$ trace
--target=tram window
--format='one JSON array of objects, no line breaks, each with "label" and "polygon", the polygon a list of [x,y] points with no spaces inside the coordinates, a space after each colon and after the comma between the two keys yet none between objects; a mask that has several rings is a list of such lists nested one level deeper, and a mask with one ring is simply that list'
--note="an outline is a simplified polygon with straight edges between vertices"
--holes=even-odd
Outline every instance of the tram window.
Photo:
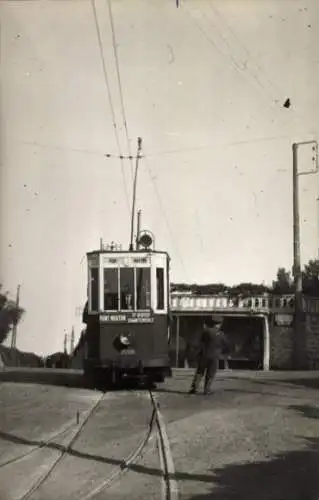
[{"label": "tram window", "polygon": [[118,268],[105,268],[104,271],[104,310],[118,310]]},{"label": "tram window", "polygon": [[164,269],[162,268],[156,268],[156,272],[157,292],[157,310],[163,310],[164,308]]},{"label": "tram window", "polygon": [[144,310],[150,308],[150,268],[136,268],[136,279],[137,301],[137,310]]},{"label": "tram window", "polygon": [[99,268],[90,268],[90,282],[91,302],[91,310],[94,311],[98,311],[99,307],[98,297],[99,293]]},{"label": "tram window", "polygon": [[130,310],[134,309],[134,268],[120,268],[120,280],[121,302],[121,310]]}]

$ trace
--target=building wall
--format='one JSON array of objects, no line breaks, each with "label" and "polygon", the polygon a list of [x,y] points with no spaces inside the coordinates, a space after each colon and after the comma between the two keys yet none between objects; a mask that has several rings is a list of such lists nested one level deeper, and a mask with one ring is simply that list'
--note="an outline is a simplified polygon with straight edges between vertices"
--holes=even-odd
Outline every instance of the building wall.
[{"label": "building wall", "polygon": [[274,325],[270,330],[270,369],[276,369],[283,370],[292,369],[293,363],[293,327],[289,326],[284,326]]},{"label": "building wall", "polygon": [[74,369],[83,369],[83,350],[81,347],[73,357],[72,355],[71,362],[71,368]]},{"label": "building wall", "polygon": [[[270,369],[294,369],[294,325],[277,325],[275,318],[272,318],[270,332]],[[319,369],[319,314],[307,312],[305,315],[304,320],[300,325],[299,335],[302,335],[298,344],[302,351],[301,355],[302,363],[302,369]]]},{"label": "building wall", "polygon": [[307,313],[305,320],[305,327],[306,343],[305,341],[308,369],[319,369],[319,314]]}]

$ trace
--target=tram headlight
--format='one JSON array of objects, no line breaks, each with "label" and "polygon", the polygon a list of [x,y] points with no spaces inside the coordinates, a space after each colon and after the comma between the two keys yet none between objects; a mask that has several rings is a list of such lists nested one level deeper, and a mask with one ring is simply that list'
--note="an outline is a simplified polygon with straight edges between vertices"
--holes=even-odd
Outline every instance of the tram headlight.
[{"label": "tram headlight", "polygon": [[129,346],[130,345],[130,341],[128,337],[126,335],[122,334],[120,336],[120,340],[121,344],[125,346]]}]

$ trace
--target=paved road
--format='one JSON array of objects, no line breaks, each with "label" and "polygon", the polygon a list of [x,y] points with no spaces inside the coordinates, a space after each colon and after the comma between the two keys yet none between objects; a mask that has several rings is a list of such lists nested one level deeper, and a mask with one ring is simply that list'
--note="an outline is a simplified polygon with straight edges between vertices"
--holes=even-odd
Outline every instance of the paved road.
[{"label": "paved road", "polygon": [[190,396],[184,395],[191,383],[190,375],[176,375],[174,381],[168,381],[160,397],[171,443],[177,478],[179,482],[181,498],[189,500],[256,500],[319,500],[319,374],[264,373],[220,372],[215,383],[215,395],[208,397],[200,395]]},{"label": "paved road", "polygon": [[[215,394],[209,397],[187,395],[193,372],[176,371],[174,377],[158,387],[157,395],[165,420],[170,441],[181,499],[190,500],[256,500],[319,500],[319,374],[231,372],[219,372],[215,385]],[[60,498],[73,500],[88,492],[93,483],[101,481],[141,440],[145,432],[150,414],[149,401],[144,391],[134,393],[120,391],[107,394],[95,417],[85,427],[71,454],[63,462],[63,467],[58,468],[43,489],[32,500]],[[1,409],[0,462],[30,447],[33,441],[44,439],[76,418],[77,410],[82,415],[100,397],[98,392],[81,389],[25,384],[3,383],[0,387]],[[161,498],[160,471],[155,438],[149,444],[135,466],[106,492],[99,494],[96,498],[138,499]],[[23,490],[38,471],[39,463],[44,467],[52,455],[52,448],[43,448],[41,458],[33,456],[20,463],[0,469],[0,498],[6,500],[19,499]]]}]

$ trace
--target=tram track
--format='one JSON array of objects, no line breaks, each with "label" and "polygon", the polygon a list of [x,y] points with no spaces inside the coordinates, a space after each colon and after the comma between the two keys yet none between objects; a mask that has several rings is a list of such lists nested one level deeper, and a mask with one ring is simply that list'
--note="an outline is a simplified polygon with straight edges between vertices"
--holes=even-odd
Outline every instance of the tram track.
[{"label": "tram track", "polygon": [[111,473],[98,485],[87,494],[79,499],[82,500],[92,500],[101,492],[112,486],[125,472],[129,471],[131,465],[135,465],[152,437],[156,437],[157,443],[162,483],[161,494],[161,500],[178,500],[178,486],[174,477],[175,473],[172,457],[163,417],[161,413],[159,405],[153,392],[149,390],[148,393],[152,408],[152,413],[146,435],[137,448],[126,457],[119,466],[115,467]]},{"label": "tram track", "polygon": [[50,438],[46,439],[42,439],[39,444],[35,445],[29,444],[33,448],[23,453],[8,459],[0,463],[0,469],[4,468],[14,463],[17,463],[22,460],[36,453],[41,449],[46,447],[50,447],[58,449],[61,445],[56,444],[55,441],[65,435],[75,427],[74,419],[72,419],[72,422],[68,423],[63,429],[58,432],[54,433]]},{"label": "tram track", "polygon": [[[174,467],[163,417],[155,395],[150,389],[146,394],[151,404],[151,414],[148,423],[145,435],[137,446],[124,458],[115,466],[107,476],[94,484],[86,494],[81,494],[76,497],[80,500],[92,500],[118,482],[120,483],[122,476],[131,470],[134,471],[134,466],[138,466],[139,460],[146,449],[148,444],[154,439],[156,439],[159,463],[159,471],[158,475],[161,480],[161,500],[178,500],[178,489],[176,481],[174,478]],[[1,463],[0,464],[0,469],[26,459],[40,450],[44,448],[48,448],[52,447],[58,454],[53,459],[44,472],[19,496],[18,500],[31,500],[36,493],[41,489],[46,487],[46,483],[52,475],[55,470],[62,465],[63,459],[68,455],[72,456],[73,447],[80,436],[86,423],[93,418],[108,393],[103,393],[88,411],[82,421],[74,429],[75,423],[69,423],[59,432],[55,434],[48,439],[41,442],[38,446],[18,456]],[[73,433],[66,446],[54,443],[54,441],[69,432]]]},{"label": "tram track", "polygon": [[101,403],[104,397],[105,393],[102,393],[101,395],[88,412],[86,416],[80,426],[76,430],[74,434],[70,440],[67,446],[63,447],[59,452],[58,456],[54,459],[49,467],[31,486],[18,500],[26,500],[30,499],[35,492],[40,488],[51,475],[63,458],[71,449],[84,427],[87,422],[92,415],[97,409]]}]

